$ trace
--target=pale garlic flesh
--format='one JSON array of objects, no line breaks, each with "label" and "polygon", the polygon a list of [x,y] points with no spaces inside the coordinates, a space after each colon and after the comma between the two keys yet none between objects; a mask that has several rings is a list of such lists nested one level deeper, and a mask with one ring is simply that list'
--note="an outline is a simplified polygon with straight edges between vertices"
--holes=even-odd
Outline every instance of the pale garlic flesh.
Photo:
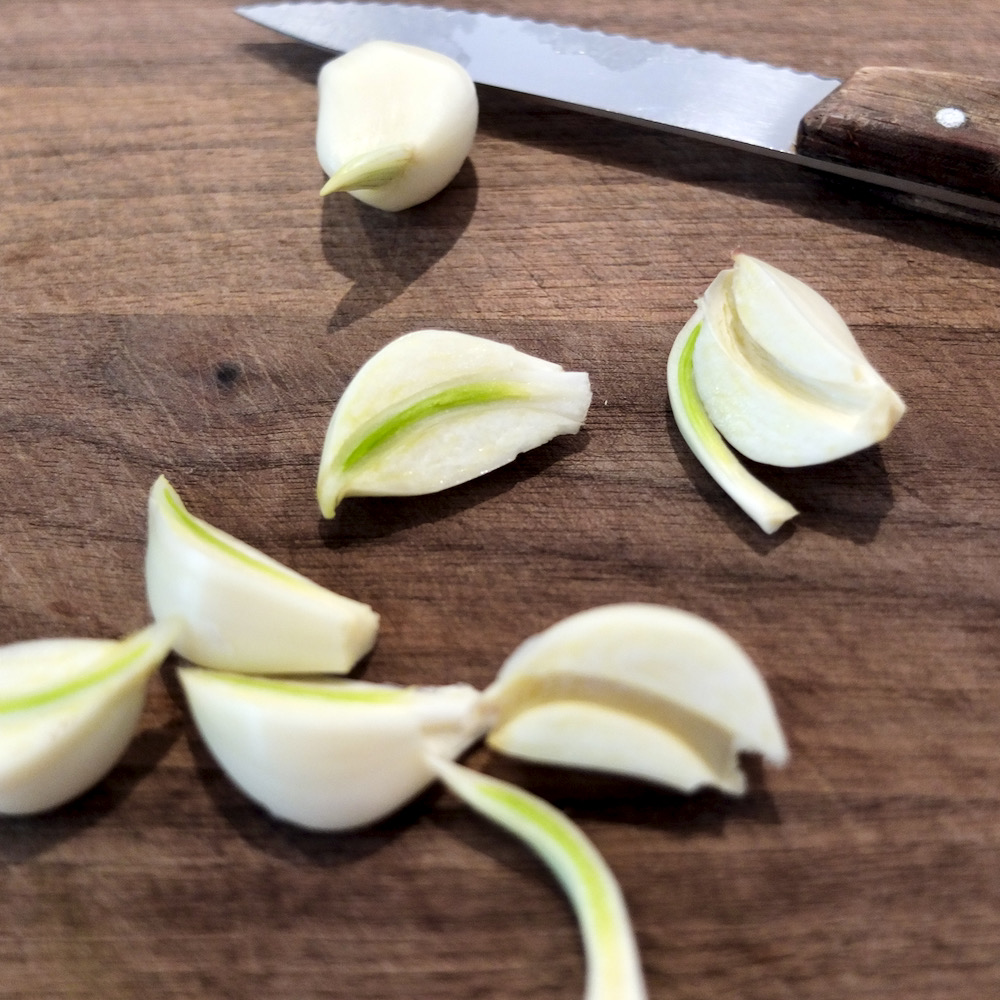
[{"label": "pale garlic flesh", "polygon": [[794,467],[824,463],[863,449],[885,439],[906,410],[902,400],[867,360],[844,321],[824,298],[800,280],[746,254],[735,257],[733,268],[722,272],[705,291],[703,328],[694,349],[694,375],[698,393],[713,424],[733,447],[750,459],[775,466]]},{"label": "pale garlic flesh", "polygon": [[732,268],[722,271],[710,285],[671,347],[667,371],[668,396],[679,430],[700,462],[726,492],[765,532],[772,533],[798,512],[746,469],[735,452],[760,463],[783,467],[798,467],[829,462],[884,441],[906,411],[904,402],[866,358],[843,319],[829,302],[804,282],[752,256],[737,254]]},{"label": "pale garlic flesh", "polygon": [[379,40],[366,43],[328,62],[320,71],[318,83],[317,157],[329,179],[321,194],[346,191],[363,202],[388,211],[401,211],[432,198],[452,182],[472,149],[478,122],[478,99],[474,83],[460,64],[442,54],[414,46]]},{"label": "pale garlic flesh", "polygon": [[174,648],[182,657],[203,666],[249,673],[284,674],[346,673],[374,647],[380,617],[366,604],[327,589],[190,513],[166,478],[161,475],[153,485],[148,499],[148,534],[145,567],[147,598],[155,619],[180,621],[181,629]]},{"label": "pale garlic flesh", "polygon": [[52,810],[86,792],[115,766],[133,739],[144,707],[148,681],[166,658],[177,633],[177,623],[167,621],[149,627],[120,641],[80,638],[30,640],[0,647],[0,814],[29,814]]},{"label": "pale garlic flesh", "polygon": [[527,354],[503,343],[455,331],[426,329],[399,336],[377,352],[359,369],[336,404],[324,441],[317,480],[317,496],[323,516],[332,517],[341,500],[350,496],[398,496],[434,493],[488,473],[558,435],[575,433],[582,427],[592,399],[588,374],[566,371],[557,364]]},{"label": "pale garlic flesh", "polygon": [[788,749],[767,686],[753,662],[730,636],[700,616],[675,608],[641,603],[611,604],[575,614],[525,641],[512,653],[483,697],[495,720],[486,742],[500,752],[542,763],[601,770],[659,783],[687,792],[708,786],[739,795],[746,787],[738,756],[745,752],[758,753],[777,766],[787,761]]},{"label": "pale garlic flesh", "polygon": [[185,667],[178,673],[199,733],[217,762],[237,787],[277,818],[310,829],[328,831],[346,830],[378,822],[420,794],[436,778],[428,757],[454,759],[481,737],[485,726],[480,693],[466,684],[456,684],[433,688],[404,687],[351,680],[298,680],[242,675]]}]

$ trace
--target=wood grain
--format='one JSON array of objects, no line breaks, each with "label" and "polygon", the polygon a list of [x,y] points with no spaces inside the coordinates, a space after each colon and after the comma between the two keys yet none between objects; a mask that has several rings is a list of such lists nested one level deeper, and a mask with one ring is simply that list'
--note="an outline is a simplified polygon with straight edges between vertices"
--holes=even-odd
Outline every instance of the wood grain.
[{"label": "wood grain", "polygon": [[[582,824],[619,876],[632,912],[653,998],[772,1000],[982,1000],[998,993],[1000,794],[998,639],[1000,608],[1000,254],[994,233],[904,212],[866,191],[803,170],[486,92],[474,153],[452,189],[403,216],[384,216],[345,197],[320,203],[312,137],[318,55],[240,20],[222,0],[5,0],[0,13],[0,470],[0,643],[51,635],[119,636],[147,621],[142,585],[146,491],[165,471],[193,511],[328,586],[376,606],[385,628],[361,675],[378,681],[486,683],[520,640],[573,611],[618,599],[674,603],[714,620],[745,646],[770,682],[793,752],[780,772],[746,761],[752,789],[744,799],[677,795],[605,777],[520,767],[477,749],[469,763],[540,791]],[[141,731],[121,764],[92,793],[46,817],[0,820],[0,998],[368,1000],[581,996],[582,966],[576,929],[561,893],[526,850],[436,789],[379,827],[340,837],[306,834],[271,820],[230,786],[198,742],[169,664],[153,684]],[[883,446],[823,468],[761,474],[804,512],[795,525],[768,539],[737,512],[688,454],[667,411],[664,369],[671,341],[706,286],[737,249],[756,254],[815,286],[840,309],[870,357],[910,405],[907,416]],[[555,442],[486,478],[429,498],[347,501],[334,523],[321,523],[313,496],[315,464],[330,410],[355,369],[391,336],[433,324],[490,336],[591,374],[596,399],[584,434]],[[988,0],[933,4],[794,1],[776,18],[763,0],[633,0],[491,0],[483,7],[675,41],[841,77],[871,63],[994,76],[1000,16]]]},{"label": "wood grain", "polygon": [[801,153],[911,180],[934,184],[1000,199],[1000,80],[976,78],[957,73],[932,72],[891,67],[866,67],[853,74],[845,83],[815,107],[802,120],[796,148]]}]

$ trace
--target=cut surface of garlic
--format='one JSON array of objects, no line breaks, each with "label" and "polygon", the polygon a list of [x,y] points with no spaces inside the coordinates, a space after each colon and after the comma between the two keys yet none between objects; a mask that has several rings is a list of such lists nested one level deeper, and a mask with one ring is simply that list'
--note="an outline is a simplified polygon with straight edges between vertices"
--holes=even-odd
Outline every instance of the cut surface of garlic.
[{"label": "cut surface of garlic", "polygon": [[496,721],[486,740],[494,750],[538,762],[608,771],[691,791],[709,785],[739,795],[746,787],[738,756],[742,752],[758,753],[778,766],[787,760],[787,746],[766,685],[752,661],[735,641],[707,620],[679,609],[647,604],[614,604],[579,613],[528,639],[512,653],[483,697]]},{"label": "cut surface of garlic", "polygon": [[316,144],[318,158],[329,179],[321,194],[346,191],[365,203],[391,212],[409,208],[436,195],[454,179],[472,148],[478,121],[478,100],[473,80],[459,63],[435,51],[377,39],[361,45],[325,64],[318,77],[318,112]]},{"label": "cut surface of garlic", "polygon": [[326,435],[318,472],[317,495],[323,516],[332,517],[341,499],[350,496],[414,495],[437,492],[485,474],[513,460],[520,453],[543,444],[558,435],[576,433],[584,422],[591,400],[589,377],[491,340],[453,331],[418,330],[391,341],[359,369],[335,407]]},{"label": "cut surface of garlic", "polygon": [[178,673],[195,722],[210,752],[236,786],[277,818],[306,828],[329,831],[344,830],[374,823],[402,807],[427,787],[436,775],[427,758],[455,758],[481,737],[485,724],[480,709],[481,694],[469,685],[457,684],[434,688],[401,687],[350,680],[309,681],[237,675],[184,666]]},{"label": "cut surface of garlic", "polygon": [[199,665],[249,673],[285,674],[346,673],[374,646],[379,623],[378,615],[366,604],[332,592],[188,512],[172,485],[161,475],[150,490],[148,509],[148,536],[145,569],[148,601],[156,620],[178,620],[182,627],[174,647],[182,656]]},{"label": "cut surface of garlic", "polygon": [[145,701],[148,680],[168,655],[179,628],[173,621],[149,627],[121,641],[92,639],[47,639],[27,641],[0,647],[0,814],[29,814],[51,810],[81,795],[104,777],[116,764],[133,738]]},{"label": "cut surface of garlic", "polygon": [[647,996],[638,948],[620,886],[600,853],[579,827],[553,806],[520,788],[447,760],[434,759],[430,762],[438,776],[464,802],[528,845],[551,870],[571,902],[580,927],[586,963],[584,1000],[644,1000]]}]

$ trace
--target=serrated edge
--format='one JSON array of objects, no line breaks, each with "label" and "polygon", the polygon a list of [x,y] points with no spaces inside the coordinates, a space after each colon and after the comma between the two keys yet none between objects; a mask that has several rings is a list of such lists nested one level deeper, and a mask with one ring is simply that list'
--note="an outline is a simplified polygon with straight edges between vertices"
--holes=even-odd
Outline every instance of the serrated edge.
[{"label": "serrated edge", "polygon": [[[273,10],[334,7],[367,10],[375,9],[383,12],[416,10],[430,14],[468,18],[541,28],[553,28],[591,38],[599,38],[621,43],[646,44],[674,51],[715,58],[747,66],[785,73],[795,77],[839,84],[838,79],[788,67],[690,46],[680,46],[667,42],[558,22],[479,11],[424,4],[385,3],[378,0],[367,2],[360,0],[288,0],[282,2],[245,5],[235,8],[235,12],[256,23],[260,23],[248,12],[256,10]],[[275,31],[270,25],[261,25]]]}]

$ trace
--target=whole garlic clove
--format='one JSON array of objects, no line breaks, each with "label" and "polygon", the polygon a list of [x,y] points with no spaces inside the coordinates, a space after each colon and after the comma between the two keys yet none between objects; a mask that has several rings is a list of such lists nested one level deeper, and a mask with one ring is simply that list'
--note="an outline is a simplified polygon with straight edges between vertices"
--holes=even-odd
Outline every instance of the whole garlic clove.
[{"label": "whole garlic clove", "polygon": [[704,619],[678,609],[646,604],[615,604],[575,614],[524,642],[507,660],[484,695],[485,706],[497,719],[487,736],[488,745],[504,753],[539,762],[609,771],[667,785],[686,791],[710,785],[738,795],[746,786],[737,756],[744,752],[759,753],[778,766],[787,760],[787,746],[766,685],[749,657],[726,633]]},{"label": "whole garlic clove", "polygon": [[480,708],[481,694],[469,685],[458,684],[435,688],[402,687],[349,680],[307,681],[254,677],[186,667],[178,673],[199,732],[216,761],[238,788],[277,818],[306,828],[328,831],[346,830],[374,823],[401,808],[434,781],[435,773],[427,757],[454,759],[481,737],[485,724]]},{"label": "whole garlic clove", "polygon": [[148,506],[148,536],[145,566],[148,603],[156,620],[177,620],[182,624],[174,649],[189,661],[204,666],[249,673],[285,674],[346,673],[375,645],[380,617],[367,605],[328,590],[237,539],[189,513],[168,480],[161,475],[150,490]]},{"label": "whole garlic clove", "polygon": [[317,481],[317,496],[323,516],[332,517],[342,498],[353,496],[415,495],[437,492],[492,471],[558,435],[578,432],[592,401],[588,374],[564,371],[559,365],[523,353],[508,345],[454,331],[418,330],[391,341],[360,368],[335,407],[325,438]]},{"label": "whole garlic clove", "polygon": [[121,641],[90,639],[48,639],[27,641],[0,647],[0,814],[21,815],[49,811],[81,795],[99,781],[114,767],[133,738],[145,703],[148,680],[166,658],[177,633],[176,622],[155,624]]},{"label": "whole garlic clove", "polygon": [[392,212],[405,209],[434,197],[454,179],[472,148],[478,121],[478,99],[474,83],[464,68],[452,59],[430,50],[388,41],[370,41],[325,64],[318,77],[318,114],[316,144],[318,159],[330,178],[321,194],[346,191],[367,204]]}]

